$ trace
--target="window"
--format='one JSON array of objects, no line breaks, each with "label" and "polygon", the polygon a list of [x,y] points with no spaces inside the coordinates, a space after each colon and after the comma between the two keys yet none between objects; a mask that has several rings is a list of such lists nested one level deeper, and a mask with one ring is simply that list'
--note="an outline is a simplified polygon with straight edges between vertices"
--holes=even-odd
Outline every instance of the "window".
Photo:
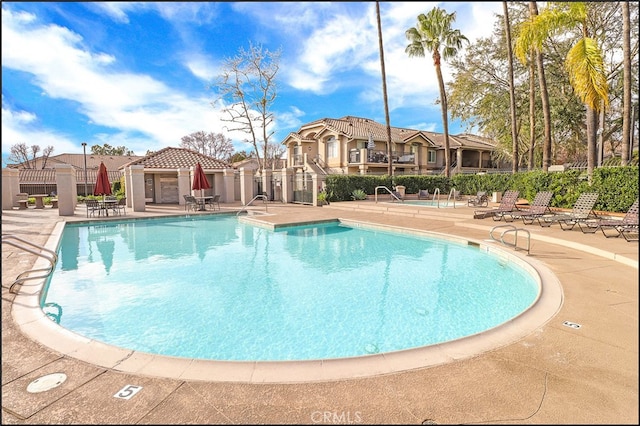
[{"label": "window", "polygon": [[327,141],[327,157],[330,158],[334,158],[338,157],[338,145],[336,140],[334,136],[331,136]]},{"label": "window", "polygon": [[428,163],[436,163],[436,151],[430,150],[428,150],[427,155],[428,159]]}]

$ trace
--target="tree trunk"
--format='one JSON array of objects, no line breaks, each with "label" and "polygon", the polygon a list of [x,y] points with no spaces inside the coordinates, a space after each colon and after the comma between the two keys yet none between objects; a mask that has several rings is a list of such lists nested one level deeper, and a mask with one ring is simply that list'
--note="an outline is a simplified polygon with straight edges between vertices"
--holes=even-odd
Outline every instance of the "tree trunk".
[{"label": "tree trunk", "polygon": [[509,85],[511,121],[512,147],[512,173],[518,173],[519,158],[516,116],[517,115],[515,99],[514,79],[513,70],[513,51],[511,41],[511,35],[507,1],[503,1],[505,31],[508,56],[508,63],[509,69],[508,73],[509,77]]},{"label": "tree trunk", "polygon": [[630,26],[630,16],[629,3],[625,1],[621,2],[623,23],[623,119],[621,163],[624,167],[632,158],[632,153],[631,126],[635,125],[631,112],[631,81],[632,77],[631,70]]},{"label": "tree trunk", "polygon": [[535,167],[535,154],[536,135],[535,98],[535,53],[532,49],[531,54],[531,60],[529,66],[529,109],[530,131],[530,140],[528,164],[528,170],[532,171]]},{"label": "tree trunk", "polygon": [[[536,51],[536,59],[543,112],[544,126],[544,132],[543,155],[542,167],[543,171],[548,171],[549,166],[551,163],[551,120],[549,99],[542,54],[540,51]],[[537,3],[534,1],[529,3],[529,8],[531,16],[537,16],[538,14]]]},{"label": "tree trunk", "polygon": [[448,130],[447,105],[447,101],[444,82],[439,61],[435,66],[438,79],[439,86],[440,92],[440,98],[442,115],[443,127],[444,139],[445,161],[445,176],[450,177],[451,160],[450,159],[449,137]]},{"label": "tree trunk", "polygon": [[387,140],[388,170],[389,177],[393,177],[392,154],[391,150],[392,146],[390,121],[389,114],[387,90],[386,83],[386,78],[383,43],[382,34],[379,1],[376,1],[376,9],[378,32],[379,49],[381,66],[382,84],[385,115],[386,122]]}]

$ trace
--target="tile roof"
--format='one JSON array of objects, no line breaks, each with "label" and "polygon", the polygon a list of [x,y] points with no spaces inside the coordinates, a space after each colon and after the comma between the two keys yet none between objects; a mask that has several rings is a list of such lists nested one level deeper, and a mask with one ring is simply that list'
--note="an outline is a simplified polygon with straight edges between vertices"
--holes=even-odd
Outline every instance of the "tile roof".
[{"label": "tile roof", "polygon": [[[56,183],[56,173],[55,169],[19,169],[19,182],[22,184],[37,184],[41,183],[54,184]],[[97,169],[87,169],[87,183],[92,185],[96,182],[97,176]],[[110,182],[119,181],[122,175],[122,172],[117,170],[108,170],[108,174]],[[76,180],[79,185],[85,183],[84,176],[84,170],[80,169],[76,169]]]},{"label": "tile roof", "polygon": [[[131,162],[126,165],[141,165],[148,169],[170,169],[187,168],[194,167],[198,161],[205,170],[232,168],[232,165],[223,161],[204,155],[195,151],[183,148],[166,147],[149,155]],[[125,165],[121,165],[119,169],[123,169]]]}]

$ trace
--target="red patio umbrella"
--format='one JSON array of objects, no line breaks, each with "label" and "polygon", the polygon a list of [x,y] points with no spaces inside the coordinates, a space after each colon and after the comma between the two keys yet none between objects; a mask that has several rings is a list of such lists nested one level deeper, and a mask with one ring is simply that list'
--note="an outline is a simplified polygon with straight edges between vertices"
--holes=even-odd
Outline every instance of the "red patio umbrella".
[{"label": "red patio umbrella", "polygon": [[100,165],[98,170],[97,179],[94,188],[93,194],[97,196],[100,195],[106,196],[112,194],[111,190],[111,186],[108,175],[106,167],[102,161]]},{"label": "red patio umbrella", "polygon": [[192,187],[193,190],[201,190],[201,196],[203,195],[202,191],[205,189],[209,189],[210,187],[209,183],[204,172],[200,163],[198,162],[196,165]]}]

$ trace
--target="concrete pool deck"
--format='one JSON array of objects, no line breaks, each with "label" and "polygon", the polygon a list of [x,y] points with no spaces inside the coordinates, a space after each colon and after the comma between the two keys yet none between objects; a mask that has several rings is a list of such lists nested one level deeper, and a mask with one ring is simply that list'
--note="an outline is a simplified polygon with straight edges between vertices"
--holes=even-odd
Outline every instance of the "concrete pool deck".
[{"label": "concrete pool deck", "polygon": [[[3,244],[2,358],[3,424],[106,423],[174,424],[337,423],[402,423],[406,424],[495,423],[563,423],[638,423],[638,243],[591,234],[583,234],[577,229],[562,232],[556,224],[549,228],[512,223],[531,233],[530,259],[551,269],[562,285],[562,303],[556,315],[530,333],[510,343],[471,357],[399,372],[385,372],[364,377],[285,383],[251,383],[229,380],[221,370],[219,378],[163,378],[102,367],[53,350],[27,337],[12,316],[14,297],[7,288],[19,273],[31,268],[37,257]],[[274,224],[339,218],[448,234],[478,241],[488,240],[491,228],[505,224],[488,219],[473,219],[472,208],[438,209],[404,205],[400,203],[344,202],[318,208],[308,206],[258,203],[251,210],[269,212],[255,218]],[[54,209],[3,210],[3,234],[9,233],[44,246],[59,221],[86,221],[85,208],[79,205],[74,216],[61,218]],[[52,373],[65,373],[66,381],[47,391],[32,394],[26,388],[35,380]],[[181,206],[148,205],[145,213],[127,211],[127,218],[186,214]],[[142,388],[129,399],[113,397],[128,385]],[[222,205],[222,211],[237,211],[241,205]],[[166,373],[172,365],[158,365],[158,373]]]}]

